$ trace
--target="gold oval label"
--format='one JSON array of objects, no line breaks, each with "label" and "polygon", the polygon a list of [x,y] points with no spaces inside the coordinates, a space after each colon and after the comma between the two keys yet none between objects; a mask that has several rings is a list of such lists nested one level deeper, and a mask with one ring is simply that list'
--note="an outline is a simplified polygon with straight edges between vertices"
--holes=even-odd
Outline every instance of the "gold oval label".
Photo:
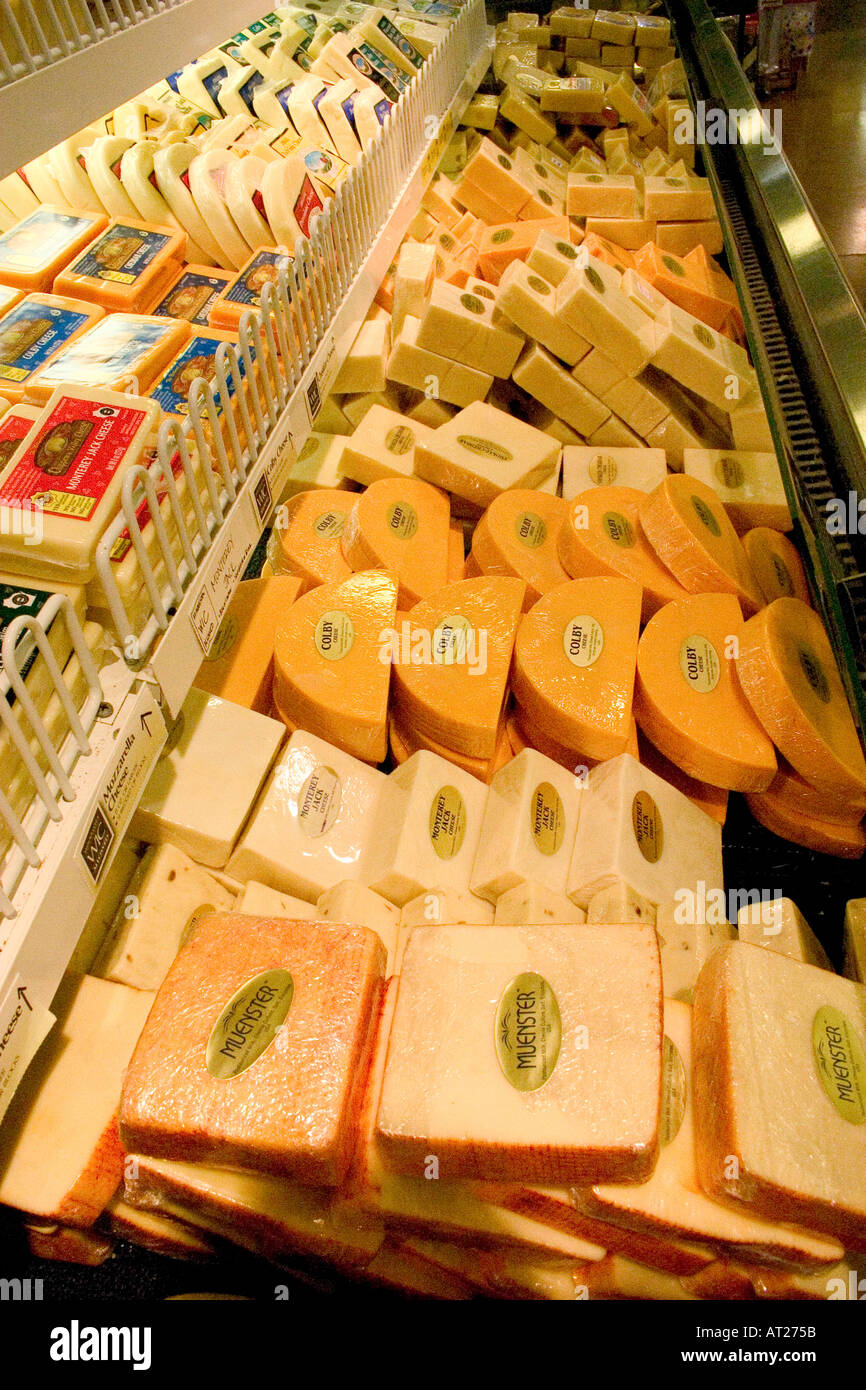
[{"label": "gold oval label", "polygon": [[680,1052],[670,1038],[665,1034],[663,1041],[662,1074],[662,1096],[659,1131],[660,1143],[663,1148],[675,1139],[681,1127],[685,1114],[687,1098],[687,1082],[685,1068]]},{"label": "gold oval label", "polygon": [[297,807],[298,823],[302,832],[310,838],[319,838],[331,828],[338,818],[341,802],[341,784],[339,776],[333,768],[325,765],[318,765],[302,785],[298,798]]},{"label": "gold oval label", "polygon": [[574,246],[569,243],[558,241],[555,248],[562,256],[570,260],[576,259],[577,252]]},{"label": "gold oval label", "polygon": [[679,262],[669,255],[662,255],[662,264],[672,273],[682,277],[686,275],[686,270]]},{"label": "gold oval label", "polygon": [[209,1036],[206,1052],[207,1071],[218,1080],[228,1080],[239,1076],[256,1062],[270,1046],[289,1013],[294,993],[294,981],[289,971],[275,968],[261,973],[246,982],[235,994],[219,1015]]},{"label": "gold oval label", "polygon": [[667,176],[665,179],[665,185],[672,187],[679,188],[684,186],[684,181],[682,178],[675,176]]},{"label": "gold oval label", "polygon": [[514,456],[508,449],[492,441],[474,436],[459,435],[458,443],[471,452],[489,458],[504,462],[511,462]]},{"label": "gold oval label", "polygon": [[537,198],[546,206],[552,206],[554,201],[550,192],[545,189],[537,189]]},{"label": "gold oval label", "polygon": [[716,537],[721,537],[721,528],[712,510],[702,498],[694,494],[691,499],[693,508],[700,522]]},{"label": "gold oval label", "polygon": [[736,458],[729,456],[723,456],[715,463],[714,470],[716,477],[723,486],[729,489],[734,490],[741,488],[745,481],[745,473],[741,462]]},{"label": "gold oval label", "polygon": [[539,852],[546,856],[551,856],[557,853],[563,842],[565,827],[565,810],[557,789],[550,782],[543,782],[536,787],[530,802],[530,827],[534,842]]},{"label": "gold oval label", "polygon": [[591,173],[585,176],[585,182],[598,184],[603,182],[603,175]]},{"label": "gold oval label", "polygon": [[459,853],[464,841],[466,829],[466,809],[462,796],[456,788],[450,785],[445,785],[438,789],[431,802],[429,817],[429,833],[433,849],[440,860],[450,860]]},{"label": "gold oval label", "polygon": [[535,171],[541,179],[546,179],[550,176],[544,165],[537,161],[534,166]]},{"label": "gold oval label", "polygon": [[404,425],[390,429],[385,438],[385,446],[388,451],[396,455],[402,455],[406,453],[414,446],[415,440],[413,431]]},{"label": "gold oval label", "polygon": [[515,532],[520,542],[529,548],[539,548],[547,538],[547,526],[543,519],[536,514],[529,512],[521,512],[515,520]]},{"label": "gold oval label", "polygon": [[323,538],[334,539],[342,535],[346,519],[346,514],[338,510],[330,510],[320,515],[313,523],[312,528],[315,533]]},{"label": "gold oval label", "polygon": [[468,620],[461,615],[449,615],[442,620],[434,631],[432,645],[432,658],[434,663],[448,665],[466,663],[468,656],[468,646],[473,637],[473,629]]},{"label": "gold oval label", "polygon": [[831,700],[831,692],[829,682],[822,663],[813,651],[807,647],[799,647],[798,654],[801,667],[812,690],[823,703],[828,704]]},{"label": "gold oval label", "polygon": [[536,1091],[546,1084],[553,1072],[560,1054],[562,1035],[561,1014],[554,991],[544,977],[534,972],[524,972],[513,979],[504,991],[496,1008],[494,1042],[498,1062],[505,1078],[514,1089],[523,1092]]},{"label": "gold oval label", "polygon": [[612,456],[596,455],[589,464],[589,473],[592,480],[596,485],[603,486],[610,485],[614,483],[618,474],[618,463]]},{"label": "gold oval label", "polygon": [[717,687],[720,676],[720,661],[715,647],[704,637],[698,634],[692,634],[682,643],[680,651],[680,670],[689,687],[701,693],[710,693]]},{"label": "gold oval label", "polygon": [[708,329],[702,323],[697,323],[693,325],[693,334],[702,345],[709,349],[715,349],[715,339]]},{"label": "gold oval label", "polygon": [[481,301],[475,294],[465,293],[460,298],[461,305],[469,311],[476,314],[482,314],[484,311],[484,307]]},{"label": "gold oval label", "polygon": [[605,289],[604,283],[601,277],[594,267],[587,266],[585,269],[586,278],[594,289],[599,293],[604,293]]},{"label": "gold oval label", "polygon": [[528,277],[527,282],[530,288],[540,295],[547,295],[551,293],[550,286],[542,279],[534,274]]},{"label": "gold oval label", "polygon": [[491,242],[495,244],[501,244],[506,242],[512,238],[514,234],[513,229],[501,228],[491,234]]},{"label": "gold oval label", "polygon": [[512,169],[512,163],[504,154],[500,154],[497,158],[500,165],[507,170]]},{"label": "gold oval label", "polygon": [[448,233],[442,233],[439,238],[440,244],[444,250],[449,251],[453,248],[456,243],[454,238]]},{"label": "gold oval label", "polygon": [[389,507],[387,513],[387,522],[389,530],[397,537],[403,539],[411,539],[418,532],[418,514],[410,504],[403,502],[396,502]]},{"label": "gold oval label", "polygon": [[330,661],[338,661],[344,658],[351,649],[354,639],[354,629],[349,615],[340,610],[331,610],[321,615],[315,630],[314,641],[317,650],[322,657]]},{"label": "gold oval label", "polygon": [[227,613],[222,621],[206,658],[207,662],[214,662],[220,659],[228,653],[234,645],[239,632],[239,624],[237,618],[232,613]]},{"label": "gold oval label", "polygon": [[495,300],[495,294],[485,286],[478,284],[473,285],[471,293],[484,299],[489,300]]},{"label": "gold oval label", "polygon": [[652,864],[657,863],[663,853],[664,841],[663,825],[660,812],[654,800],[648,792],[640,791],[634,795],[632,810],[632,820],[633,832],[639,849],[646,861]]},{"label": "gold oval label", "polygon": [[602,521],[603,528],[611,542],[621,548],[633,548],[635,544],[635,536],[633,528],[628,519],[620,513],[611,511],[604,514]]},{"label": "gold oval label", "polygon": [[845,1015],[833,1006],[822,1006],[815,1014],[812,1027],[812,1047],[821,1086],[837,1113],[849,1123],[858,1125],[866,1122],[866,1052],[863,1041]]},{"label": "gold oval label", "polygon": [[315,454],[320,446],[320,441],[314,437],[310,437],[303,446],[298,457],[298,462],[304,462]]},{"label": "gold oval label", "polygon": [[604,643],[604,634],[601,625],[590,615],[578,615],[567,624],[563,633],[563,649],[570,662],[579,667],[591,667],[601,654]]},{"label": "gold oval label", "polygon": [[779,556],[771,554],[770,558],[777,585],[780,591],[783,596],[792,596],[794,593],[794,584],[787,567]]}]

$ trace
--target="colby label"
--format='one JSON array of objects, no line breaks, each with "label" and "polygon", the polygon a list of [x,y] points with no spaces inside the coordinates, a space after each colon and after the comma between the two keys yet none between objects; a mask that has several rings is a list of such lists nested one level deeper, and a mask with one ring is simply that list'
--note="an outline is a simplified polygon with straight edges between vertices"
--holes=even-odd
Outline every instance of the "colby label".
[{"label": "colby label", "polygon": [[443,860],[450,860],[459,853],[464,841],[466,829],[466,809],[462,796],[456,788],[450,785],[445,785],[436,792],[431,802],[429,817],[429,833],[432,845],[437,857]]},{"label": "colby label", "polygon": [[815,653],[809,648],[804,646],[799,648],[798,654],[801,667],[811,689],[821,702],[826,704],[830,703],[831,693],[828,679],[821,662]]},{"label": "colby label", "polygon": [[635,840],[644,859],[651,864],[657,863],[662,854],[664,846],[663,824],[660,811],[651,795],[643,790],[634,795],[632,807],[632,823]]},{"label": "colby label", "polygon": [[714,513],[705,501],[696,495],[691,498],[693,508],[700,522],[716,537],[721,537],[721,529]]},{"label": "colby label", "polygon": [[473,286],[472,295],[488,300],[495,300],[495,294],[485,286],[477,284]]},{"label": "colby label", "polygon": [[839,1010],[830,1006],[822,1006],[815,1015],[812,1027],[812,1046],[821,1086],[837,1113],[847,1122],[857,1125],[866,1123],[866,1051],[862,1040],[847,1017]]},{"label": "colby label", "polygon": [[604,486],[613,485],[618,474],[618,467],[616,459],[609,455],[596,455],[589,464],[589,473],[592,480],[596,485]]},{"label": "colby label", "polygon": [[685,268],[675,259],[669,255],[662,255],[662,264],[673,274],[682,277],[686,275]]},{"label": "colby label", "polygon": [[458,439],[458,443],[473,453],[500,461],[507,462],[513,460],[513,454],[503,446],[486,439],[474,436],[460,435]]},{"label": "colby label", "polygon": [[467,661],[469,645],[474,636],[472,627],[468,620],[461,615],[448,615],[434,630],[432,645],[432,658],[435,664],[461,664]]},{"label": "colby label", "polygon": [[547,526],[543,519],[533,512],[521,512],[515,520],[515,533],[522,544],[532,549],[540,547],[544,542],[547,536]]},{"label": "colby label", "polygon": [[566,655],[570,662],[579,667],[590,667],[598,658],[603,650],[604,634],[601,625],[590,615],[578,615],[566,625],[563,635],[563,647]]},{"label": "colby label", "polygon": [[354,629],[349,615],[340,610],[331,610],[322,615],[317,624],[314,637],[315,646],[321,656],[330,661],[338,661],[344,658],[351,649],[354,639]]},{"label": "colby label", "polygon": [[698,634],[690,635],[683,643],[680,652],[680,667],[683,677],[691,688],[701,693],[710,693],[716,688],[720,675],[720,663],[717,651],[709,640]]},{"label": "colby label", "polygon": [[0,321],[0,379],[14,383],[24,382],[71,338],[87,321],[86,315],[25,300]]},{"label": "colby label", "polygon": [[402,455],[406,453],[414,446],[415,438],[413,431],[404,425],[390,429],[385,438],[385,446],[388,451],[396,455]]},{"label": "colby label", "polygon": [[685,1068],[680,1052],[669,1037],[665,1035],[663,1041],[662,1074],[662,1094],[659,1133],[661,1146],[667,1146],[675,1139],[681,1127],[685,1113],[687,1097],[687,1084]]},{"label": "colby label", "polygon": [[277,1032],[287,1017],[293,1000],[294,984],[291,974],[283,969],[271,969],[249,980],[240,988],[221,1012],[210,1034],[206,1052],[206,1063],[209,1073],[218,1080],[227,1080],[239,1076],[257,1061],[272,1043]]},{"label": "colby label", "polygon": [[498,1003],[495,1019],[494,1044],[498,1062],[505,1078],[514,1089],[523,1092],[536,1091],[546,1084],[555,1069],[561,1047],[562,1033],[561,1014],[554,991],[544,977],[534,972],[524,972],[513,979],[505,989]]},{"label": "colby label", "polygon": [[331,509],[319,516],[312,524],[312,530],[320,537],[330,539],[339,537],[343,532],[346,520],[346,514],[342,511]]},{"label": "colby label", "polygon": [[297,811],[299,827],[304,834],[311,838],[319,838],[331,828],[338,818],[341,801],[341,782],[335,770],[325,765],[318,765],[305,781],[298,796]]},{"label": "colby label", "polygon": [[631,524],[627,518],[620,513],[611,511],[604,514],[602,521],[603,529],[611,542],[621,548],[632,548],[635,544],[635,535]]},{"label": "colby label", "polygon": [[398,502],[389,506],[387,514],[387,520],[389,531],[400,539],[411,539],[418,531],[418,519],[417,512],[410,504],[403,502]]},{"label": "colby label", "polygon": [[745,481],[745,473],[741,462],[733,456],[723,456],[714,464],[714,471],[717,479],[723,486],[731,490],[741,489]]},{"label": "colby label", "polygon": [[530,802],[530,829],[536,847],[542,855],[551,856],[557,853],[562,845],[565,829],[565,812],[562,801],[556,788],[550,782],[543,782],[536,787]]}]

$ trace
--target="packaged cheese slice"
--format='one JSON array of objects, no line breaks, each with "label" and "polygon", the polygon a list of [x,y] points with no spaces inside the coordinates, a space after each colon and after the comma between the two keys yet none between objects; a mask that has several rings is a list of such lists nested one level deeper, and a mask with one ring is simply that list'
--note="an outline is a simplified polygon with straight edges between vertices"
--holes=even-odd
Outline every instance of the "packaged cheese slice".
[{"label": "packaged cheese slice", "polygon": [[[362,928],[222,914],[204,918],[196,925],[162,984],[125,1076],[120,1111],[120,1132],[125,1148],[158,1157],[257,1170],[311,1184],[338,1185],[348,1165],[385,964],[385,951],[375,934]],[[322,1051],[323,1034],[328,1034],[327,1054]]]},{"label": "packaged cheese slice", "polygon": [[[260,191],[266,167],[265,160],[255,155],[248,155],[242,159],[235,159],[226,166],[224,188],[224,194],[229,213],[249,249],[274,245],[275,239],[264,213],[264,206]],[[248,256],[245,251],[242,264],[246,263]]]},{"label": "packaged cheese slice", "polygon": [[394,574],[368,569],[341,582],[324,584],[299,598],[288,611],[277,632],[274,661],[274,702],[281,716],[369,763],[381,763],[387,755],[387,711],[398,585]]},{"label": "packaged cheese slice", "polygon": [[768,604],[781,597],[793,597],[811,605],[811,596],[802,561],[794,545],[777,531],[764,527],[757,527],[746,531],[742,538],[743,547],[759,586]]},{"label": "packaged cheese slice", "polygon": [[583,800],[568,882],[568,895],[580,906],[586,908],[592,896],[620,880],[656,906],[679,900],[682,892],[686,902],[693,902],[698,891],[722,890],[721,826],[698,808],[682,794],[626,753],[591,770],[582,794]]},{"label": "packaged cheese slice", "polygon": [[4,1118],[0,1148],[0,1199],[6,1205],[78,1226],[91,1226],[122,1180],[124,1156],[117,1130],[117,1111],[123,1074],[153,1002],[153,994],[86,976],[68,987],[64,1014],[26,1072]]},{"label": "packaged cheese slice", "polygon": [[816,612],[794,597],[776,600],[743,627],[736,671],[744,693],[764,728],[787,760],[805,780],[822,792],[861,799],[866,788],[866,764],[826,631]]},{"label": "packaged cheese slice", "polygon": [[647,496],[640,509],[640,525],[659,558],[686,590],[692,593],[724,592],[735,594],[748,618],[764,605],[764,600],[735,529],[713,489],[699,480],[681,475],[669,475]]},{"label": "packaged cheese slice", "polygon": [[268,555],[276,574],[297,577],[301,582],[301,594],[326,583],[336,583],[351,576],[352,568],[343,555],[341,539],[350,512],[351,496],[343,490],[320,488],[296,493],[279,510],[268,548]]},{"label": "packaged cheese slice", "polygon": [[0,281],[7,285],[33,291],[49,291],[56,277],[81,250],[106,227],[107,219],[102,211],[66,213],[44,205],[0,237]]},{"label": "packaged cheese slice", "polygon": [[114,221],[54,279],[55,292],[98,303],[108,310],[146,313],[160,299],[168,283],[174,279],[186,254],[186,234],[169,228],[162,229],[131,219]]},{"label": "packaged cheese slice", "polygon": [[222,251],[221,263],[239,270],[246,262],[251,248],[239,231],[227,206],[226,184],[230,171],[237,161],[237,157],[225,150],[211,150],[197,155],[190,163],[187,174],[190,191],[200,214]]},{"label": "packaged cheese slice", "polygon": [[866,1101],[864,1097],[866,988],[831,973],[747,943],[734,943],[717,952],[703,969],[694,994],[694,1092],[697,1175],[704,1192],[757,1214],[827,1232],[852,1250],[866,1250]]},{"label": "packaged cheese slice", "polygon": [[530,725],[570,749],[580,749],[591,758],[613,757],[626,747],[631,731],[631,709],[642,591],[636,583],[622,578],[579,579],[552,589],[524,616],[517,635],[512,683],[516,699]]},{"label": "packaged cheese slice", "polygon": [[298,155],[290,154],[281,161],[268,164],[262,182],[262,195],[266,217],[276,242],[293,254],[298,238],[308,238],[317,217],[323,209],[323,204],[304,162]]},{"label": "packaged cheese slice", "polygon": [[663,607],[647,625],[638,647],[635,714],[641,728],[656,747],[689,776],[712,785],[739,791],[765,791],[777,771],[773,745],[744,697],[733,668],[733,659],[743,632],[742,615],[735,596],[726,594],[691,595]]},{"label": "packaged cheese slice", "polygon": [[[377,1120],[377,1140],[388,1163],[407,1175],[423,1176],[425,1155],[438,1155],[440,1177],[551,1183],[581,1181],[582,1174],[608,1174],[612,1180],[641,1181],[653,1168],[657,1154],[661,1068],[661,980],[654,934],[649,927],[416,927],[406,947]],[[444,1073],[428,1065],[445,1037],[449,1042],[451,1063]],[[528,1037],[541,1012],[546,1022],[543,1042]],[[580,1054],[588,1045],[590,1066]]]},{"label": "packaged cheese slice", "polygon": [[527,882],[537,883],[555,893],[564,894],[580,811],[582,789],[561,766],[529,748],[510,761],[491,781],[480,839],[470,879],[470,890],[494,904],[501,895]]},{"label": "packaged cheese slice", "polygon": [[415,728],[458,752],[482,758],[494,755],[518,621],[524,594],[523,582],[513,578],[485,577],[449,584],[408,611],[408,642],[401,639],[399,655],[394,664],[394,708],[408,727]]},{"label": "packaged cheese slice", "polygon": [[561,498],[529,489],[514,488],[500,494],[489,506],[477,524],[472,539],[471,561],[476,573],[490,575],[511,575],[525,581],[524,611],[528,611],[542,594],[569,579],[558,558],[557,545],[559,532],[565,518],[566,508]]},{"label": "packaged cheese slice", "polygon": [[[280,271],[291,266],[291,257],[279,250],[257,250],[236,276],[230,280],[210,309],[208,320],[211,325],[237,333],[242,315],[248,310],[260,307],[263,287],[269,283],[277,283]],[[320,424],[321,429],[325,428],[324,424]]]},{"label": "packaged cheese slice", "polygon": [[708,1244],[725,1256],[786,1264],[805,1271],[833,1264],[841,1258],[842,1248],[835,1240],[751,1215],[747,1210],[734,1211],[702,1193],[695,1166],[695,1119],[692,1071],[692,1010],[688,1005],[667,999],[664,1005],[664,1068],[660,1157],[654,1172],[646,1183],[633,1187],[606,1185],[576,1192],[578,1207],[587,1214],[653,1234],[667,1234]]},{"label": "packaged cheese slice", "polygon": [[447,497],[437,489],[416,478],[382,478],[372,483],[353,504],[340,538],[343,553],[353,570],[380,568],[394,573],[398,581],[398,610],[410,607],[448,582],[448,540],[450,528],[450,509]]},{"label": "packaged cheese slice", "polygon": [[556,469],[559,459],[559,443],[532,427],[483,402],[476,402],[459,413],[450,421],[415,445],[415,470],[421,477],[470,502],[487,507],[500,492],[512,487],[536,488]]},{"label": "packaged cheese slice", "polygon": [[65,298],[58,294],[29,294],[5,313],[0,321],[0,386],[6,399],[15,403],[22,399],[33,374],[86,329],[103,317],[102,309],[81,300]]},{"label": "packaged cheese slice", "polygon": [[228,268],[230,264],[199,210],[190,190],[189,181],[189,166],[198,153],[198,147],[190,142],[180,142],[163,146],[156,150],[153,157],[153,173],[159,194],[167,203],[174,217],[198,249],[195,258],[199,262],[203,260]]},{"label": "packaged cheese slice", "polygon": [[803,846],[815,852],[843,858],[858,859],[866,852],[866,828],[861,824],[847,824],[837,820],[829,821],[797,811],[793,811],[789,804],[779,799],[771,790],[760,793],[747,794],[746,800],[755,819],[768,830],[781,838]]},{"label": "packaged cheese slice", "polygon": [[139,217],[137,207],[127,192],[121,180],[122,156],[137,142],[132,138],[116,134],[98,137],[92,144],[82,147],[81,154],[87,175],[99,200],[111,218],[122,220]]},{"label": "packaged cheese slice", "polygon": [[278,625],[300,591],[300,580],[290,576],[276,576],[268,580],[256,579],[242,581],[237,588],[208,653],[198,670],[194,683],[197,688],[266,715],[271,707],[274,644]]},{"label": "packaged cheese slice", "polygon": [[179,353],[192,331],[187,321],[161,319],[132,314],[112,313],[97,322],[37,371],[28,383],[27,394],[29,399],[43,404],[58,387],[74,391],[80,386],[95,390],[120,391],[130,386],[138,393],[146,392],[166,365]]},{"label": "packaged cheese slice", "polygon": [[208,327],[210,310],[229,282],[233,278],[230,273],[215,267],[188,264],[178,274],[160,301],[151,312],[153,316],[187,320],[197,326]]},{"label": "packaged cheese slice", "polygon": [[639,512],[646,495],[639,490],[621,486],[600,486],[578,494],[569,504],[566,518],[559,532],[558,555],[564,570],[572,577],[612,576],[619,575],[633,580],[642,586],[642,621],[646,622],[663,607],[686,595],[686,591],[660,561],[646,539],[639,525]]}]

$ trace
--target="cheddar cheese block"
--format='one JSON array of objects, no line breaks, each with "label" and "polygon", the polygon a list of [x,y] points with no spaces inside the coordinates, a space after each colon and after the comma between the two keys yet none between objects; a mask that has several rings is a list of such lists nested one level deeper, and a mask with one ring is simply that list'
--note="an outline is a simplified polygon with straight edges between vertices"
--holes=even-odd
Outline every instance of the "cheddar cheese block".
[{"label": "cheddar cheese block", "polygon": [[519,616],[524,594],[523,581],[508,577],[485,577],[465,580],[446,586],[408,611],[411,643],[402,642],[394,660],[394,708],[408,727],[414,727],[445,745],[472,757],[489,758],[495,751]]},{"label": "cheddar cheese block", "polygon": [[79,299],[65,298],[56,294],[29,294],[4,313],[0,323],[0,386],[6,399],[13,402],[21,401],[31,376],[65,346],[103,316],[102,310]]},{"label": "cheddar cheese block", "polygon": [[579,749],[593,759],[610,758],[623,751],[631,733],[633,685],[641,607],[641,588],[632,581],[619,577],[572,580],[549,591],[522,619],[516,641],[512,686],[525,720],[567,748]]},{"label": "cheddar cheese block", "polygon": [[643,588],[641,620],[645,623],[662,607],[684,596],[686,591],[658,559],[642,532],[639,523],[639,511],[646,495],[638,490],[620,486],[594,488],[578,494],[569,504],[566,518],[559,532],[558,555],[563,568],[570,577],[621,576],[633,580]]},{"label": "cheddar cheese block", "polygon": [[[415,927],[406,947],[375,1132],[386,1162],[405,1175],[424,1176],[425,1155],[437,1154],[440,1177],[551,1183],[581,1181],[581,1175],[606,1173],[612,1180],[641,1181],[653,1168],[657,1154],[661,1071],[661,980],[654,934],[649,927]],[[450,1063],[443,1070],[429,1064],[447,1038]]]},{"label": "cheddar cheese block", "polygon": [[746,624],[741,635],[737,674],[744,693],[768,735],[797,772],[820,791],[861,800],[866,789],[866,765],[831,647],[821,620],[813,610],[796,598],[779,598]]},{"label": "cheddar cheese block", "polygon": [[689,593],[723,592],[735,594],[748,618],[764,605],[764,599],[734,528],[715,492],[700,480],[681,475],[669,475],[647,496],[639,511],[640,524],[658,557]]},{"label": "cheddar cheese block", "polygon": [[713,955],[700,975],[694,996],[694,1090],[697,1175],[704,1192],[771,1219],[798,1223],[836,1237],[850,1250],[866,1250],[866,1139],[864,1083],[866,988],[829,972],[747,943],[734,943]]},{"label": "cheddar cheese block", "polygon": [[287,612],[277,632],[274,660],[274,703],[281,716],[370,763],[383,762],[387,752],[387,710],[398,586],[396,577],[387,571],[365,570],[339,583],[323,584],[300,598]]},{"label": "cheddar cheese block", "polygon": [[162,297],[186,257],[186,233],[171,227],[158,227],[129,218],[111,222],[54,280],[54,292],[93,301],[108,310],[147,313]]},{"label": "cheddar cheese block", "polygon": [[102,212],[80,211],[68,212],[49,206],[42,206],[0,236],[0,283],[28,291],[49,291],[59,273],[79,252],[105,228],[108,220]]},{"label": "cheddar cheese block", "polygon": [[194,682],[197,688],[264,714],[270,710],[275,634],[280,621],[299,593],[301,581],[296,577],[276,576],[270,579],[243,580],[238,586],[205,659],[200,666]]},{"label": "cheddar cheese block", "polygon": [[744,627],[738,600],[728,593],[688,596],[665,605],[647,625],[638,645],[635,714],[641,729],[662,753],[691,777],[718,787],[741,791],[764,791],[770,785],[777,767],[773,745],[743,695],[733,667],[733,658]]},{"label": "cheddar cheese block", "polygon": [[618,363],[629,376],[642,370],[654,356],[655,326],[620,290],[619,273],[590,253],[585,242],[579,250],[574,267],[556,289],[556,309],[566,324]]},{"label": "cheddar cheese block", "polygon": [[396,575],[398,583],[398,608],[406,609],[448,582],[448,555],[450,524],[450,509],[447,497],[437,489],[417,478],[381,478],[370,484],[353,504],[340,538],[343,553],[352,570],[385,569]]},{"label": "cheddar cheese block", "polygon": [[580,813],[581,791],[574,779],[561,766],[539,753],[527,749],[516,757],[492,779],[470,883],[472,891],[494,903],[505,892],[529,881],[538,883],[554,892],[564,894],[569,866]]},{"label": "cheddar cheese block", "polygon": [[185,320],[171,320],[126,313],[112,313],[103,318],[65,347],[35,373],[28,385],[28,398],[43,404],[55,389],[65,386],[85,386],[98,389],[123,390],[132,386],[135,393],[144,393],[151,387],[160,373],[180,351],[191,334],[191,324]]},{"label": "cheddar cheese block", "polygon": [[268,555],[276,574],[296,577],[300,582],[300,594],[320,586],[348,579],[353,569],[342,554],[341,539],[350,508],[350,497],[344,490],[320,488],[296,493],[279,510],[269,543]]},{"label": "cheddar cheese block", "polygon": [[769,604],[780,597],[793,597],[811,605],[810,592],[802,562],[796,549],[787,537],[767,527],[756,527],[746,531],[742,538],[743,547],[765,600]]},{"label": "cheddar cheese block", "polygon": [[514,261],[502,275],[495,309],[507,316],[516,326],[567,365],[572,366],[588,354],[589,346],[585,339],[561,322],[556,313],[553,285],[521,261]]},{"label": "cheddar cheese block", "polygon": [[480,400],[461,411],[451,420],[416,443],[414,467],[419,476],[468,502],[485,508],[503,491],[509,488],[538,488],[555,470],[559,461],[560,446],[557,442],[533,427]]},{"label": "cheddar cheese block", "polygon": [[524,609],[528,610],[548,590],[567,581],[569,576],[560,564],[557,551],[557,539],[567,511],[562,499],[535,490],[515,488],[502,493],[490,504],[475,527],[472,539],[471,561],[477,573],[489,575],[510,575],[525,581]]},{"label": "cheddar cheese block", "polygon": [[[120,1111],[120,1130],[125,1149],[164,1158],[245,1168],[325,1186],[338,1185],[348,1167],[361,1084],[384,972],[385,952],[375,933],[359,928],[223,914],[204,918],[191,933],[159,991],[125,1076]],[[329,1039],[326,1054],[322,1049],[323,1034]]]}]

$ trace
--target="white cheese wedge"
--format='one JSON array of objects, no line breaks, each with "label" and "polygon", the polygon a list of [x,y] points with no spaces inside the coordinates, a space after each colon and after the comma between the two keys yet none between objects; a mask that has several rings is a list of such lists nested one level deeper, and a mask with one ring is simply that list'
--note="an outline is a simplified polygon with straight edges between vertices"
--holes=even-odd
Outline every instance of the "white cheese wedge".
[{"label": "white cheese wedge", "polygon": [[738,909],[737,920],[739,939],[779,952],[792,958],[829,970],[834,970],[825,950],[799,909],[789,898],[781,897],[768,901],[743,905]]},{"label": "white cheese wedge", "polygon": [[319,914],[324,920],[368,927],[377,934],[385,947],[387,954],[386,976],[392,974],[397,951],[400,922],[400,911],[378,893],[360,883],[350,880],[344,880],[325,891],[319,898],[316,907]]},{"label": "white cheese wedge", "polygon": [[580,815],[582,787],[563,767],[531,749],[526,749],[496,773],[490,784],[481,835],[470,882],[471,890],[494,904],[502,894],[528,881],[538,883],[563,896]]},{"label": "white cheese wedge", "polygon": [[618,881],[594,895],[589,901],[586,914],[586,920],[591,923],[609,924],[630,922],[656,924],[656,906],[630,888],[627,884]]},{"label": "white cheese wedge", "polygon": [[190,190],[199,212],[219,245],[231,268],[240,269],[249,258],[250,248],[239,231],[229,211],[226,200],[226,183],[229,171],[236,162],[236,157],[224,150],[212,150],[196,156],[189,165],[188,173]]},{"label": "white cheese wedge", "polygon": [[197,146],[189,142],[178,142],[156,149],[153,158],[153,170],[159,194],[164,198],[177,222],[181,225],[193,242],[205,255],[204,263],[231,268],[231,263],[226,257],[198,208],[188,185],[186,178],[189,167],[198,154]]},{"label": "white cheese wedge", "polygon": [[139,214],[136,205],[124,187],[121,176],[121,159],[135,141],[115,135],[101,137],[82,149],[81,154],[85,161],[88,176],[100,201],[111,218],[122,220],[138,218]]},{"label": "white cheese wedge", "polygon": [[586,913],[563,894],[552,891],[542,884],[529,881],[524,882],[506,891],[497,899],[495,909],[495,922],[497,926],[524,926],[550,924],[580,924],[586,920]]},{"label": "white cheese wedge", "polygon": [[254,916],[281,917],[291,920],[317,920],[318,910],[316,906],[302,899],[278,892],[254,880],[249,880],[244,886],[235,903],[235,911]]}]

